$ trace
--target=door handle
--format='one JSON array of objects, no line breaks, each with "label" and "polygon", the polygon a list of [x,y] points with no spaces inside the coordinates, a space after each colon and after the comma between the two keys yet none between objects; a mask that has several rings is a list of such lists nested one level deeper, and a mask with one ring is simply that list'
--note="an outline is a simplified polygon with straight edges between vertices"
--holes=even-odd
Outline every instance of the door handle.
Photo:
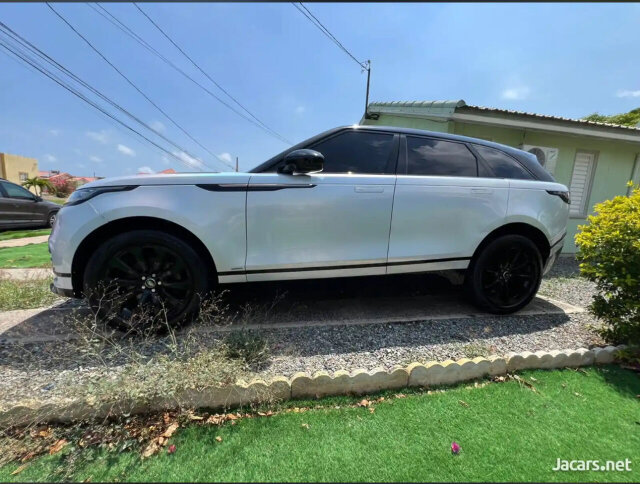
[{"label": "door handle", "polygon": [[473,194],[489,194],[493,193],[493,189],[487,188],[472,188],[472,190],[471,190]]},{"label": "door handle", "polygon": [[384,191],[384,187],[382,186],[355,186],[354,190],[358,193],[383,193]]}]

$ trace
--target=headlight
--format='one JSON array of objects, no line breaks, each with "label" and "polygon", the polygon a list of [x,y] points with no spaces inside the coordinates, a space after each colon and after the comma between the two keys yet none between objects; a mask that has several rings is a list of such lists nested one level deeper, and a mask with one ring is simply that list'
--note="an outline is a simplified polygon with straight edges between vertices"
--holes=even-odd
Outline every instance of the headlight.
[{"label": "headlight", "polygon": [[65,204],[67,206],[77,205],[103,193],[125,191],[131,190],[138,187],[136,186],[109,186],[105,187],[85,188],[79,188],[72,193]]}]

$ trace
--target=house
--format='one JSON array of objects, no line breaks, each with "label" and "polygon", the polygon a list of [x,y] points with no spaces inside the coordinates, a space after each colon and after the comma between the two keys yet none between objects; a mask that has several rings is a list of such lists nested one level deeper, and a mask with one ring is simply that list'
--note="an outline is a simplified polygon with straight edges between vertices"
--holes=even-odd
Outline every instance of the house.
[{"label": "house", "polygon": [[509,110],[468,105],[463,100],[451,101],[394,102],[376,102],[368,104],[368,111],[361,121],[361,125],[378,125],[397,126],[443,132],[479,138],[523,149],[534,153],[542,165],[553,174],[557,181],[569,187],[571,194],[570,218],[568,224],[568,232],[563,249],[563,253],[576,253],[574,238],[578,226],[585,223],[587,215],[592,212],[594,204],[629,192],[628,181],[640,184],[640,126],[632,127]]},{"label": "house", "polygon": [[[20,185],[29,178],[37,177],[38,173],[38,163],[37,159],[4,153],[0,153],[0,177],[12,182]],[[35,188],[31,187],[31,191],[35,193]]]}]

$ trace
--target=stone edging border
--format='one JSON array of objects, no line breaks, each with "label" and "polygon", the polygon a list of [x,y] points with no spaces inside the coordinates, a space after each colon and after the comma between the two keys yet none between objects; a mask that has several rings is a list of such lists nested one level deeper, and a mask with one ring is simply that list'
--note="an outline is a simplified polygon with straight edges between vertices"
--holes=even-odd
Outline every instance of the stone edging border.
[{"label": "stone edging border", "polygon": [[202,390],[186,390],[180,395],[170,399],[160,398],[147,402],[125,401],[100,405],[86,401],[68,399],[53,403],[40,404],[36,401],[23,402],[0,413],[0,427],[38,422],[67,422],[111,416],[138,414],[180,407],[218,409],[235,407],[255,403],[303,398],[318,398],[331,395],[358,395],[380,391],[410,387],[427,387],[453,384],[489,376],[498,376],[526,369],[553,369],[613,363],[615,352],[626,347],[622,345],[588,349],[562,350],[510,353],[506,357],[494,356],[426,363],[413,363],[405,367],[397,367],[390,371],[380,369],[347,371],[339,370],[332,376],[326,372],[317,372],[312,376],[306,373],[296,373],[292,378],[276,377],[268,381],[256,380],[249,383],[241,381],[228,386],[207,388]]}]

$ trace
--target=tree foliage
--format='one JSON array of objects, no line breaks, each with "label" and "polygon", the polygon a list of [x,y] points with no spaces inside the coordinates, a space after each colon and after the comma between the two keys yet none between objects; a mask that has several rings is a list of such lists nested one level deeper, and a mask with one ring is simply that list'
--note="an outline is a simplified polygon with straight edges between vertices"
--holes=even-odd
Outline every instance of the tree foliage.
[{"label": "tree foliage", "polygon": [[640,187],[635,187],[629,196],[619,196],[596,205],[595,214],[588,217],[589,224],[580,226],[575,239],[579,249],[578,257],[582,274],[597,285],[597,293],[590,307],[592,313],[606,324],[601,330],[602,336],[613,343],[625,343],[636,344],[640,343]]},{"label": "tree foliage", "polygon": [[640,108],[636,108],[626,113],[611,115],[603,115],[596,113],[591,114],[582,118],[583,120],[598,122],[629,126],[636,126],[640,124]]},{"label": "tree foliage", "polygon": [[[36,191],[36,195],[42,194],[43,188],[51,188],[51,185],[49,181],[45,179],[37,177],[27,178],[22,184],[22,186],[28,189],[34,187]],[[38,193],[38,188],[39,190],[40,193]]]},{"label": "tree foliage", "polygon": [[56,177],[51,180],[50,184],[55,196],[63,198],[66,197],[74,191],[75,186],[69,179],[61,177]]}]

